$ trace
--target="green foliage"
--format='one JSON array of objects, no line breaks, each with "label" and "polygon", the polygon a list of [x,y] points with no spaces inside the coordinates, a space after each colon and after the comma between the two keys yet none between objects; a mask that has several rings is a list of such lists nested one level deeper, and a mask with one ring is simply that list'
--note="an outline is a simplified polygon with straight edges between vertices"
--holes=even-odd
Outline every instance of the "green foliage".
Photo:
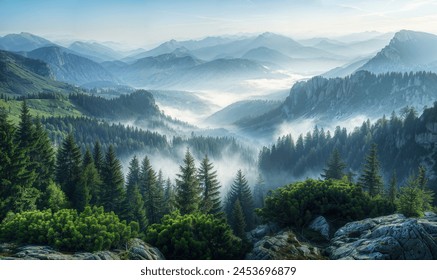
[{"label": "green foliage", "polygon": [[153,169],[147,156],[143,160],[141,167],[140,174],[140,191],[143,197],[146,209],[147,217],[151,224],[159,222],[163,214],[163,210],[164,190],[158,185],[156,173]]},{"label": "green foliage", "polygon": [[361,177],[359,179],[359,183],[371,196],[382,195],[383,193],[383,186],[384,186],[382,177],[380,174],[380,165],[377,156],[377,149],[376,144],[373,144],[369,153],[367,157]]},{"label": "green foliage", "polygon": [[102,182],[103,186],[101,192],[101,196],[99,204],[103,206],[106,211],[114,211],[117,215],[122,215],[124,211],[125,192],[124,185],[124,178],[121,165],[115,154],[113,146],[111,145],[108,150],[105,157],[105,162],[103,166],[102,175]]},{"label": "green foliage", "polygon": [[231,229],[224,219],[217,218],[215,215],[211,215],[199,213],[194,213],[180,216],[179,212],[174,212],[170,215],[165,215],[161,223],[152,225],[147,229],[146,236],[146,241],[159,248],[162,253],[169,259],[240,259],[245,253],[243,246],[242,240],[233,235]]},{"label": "green foliage", "polygon": [[[234,221],[233,210],[235,202],[239,200],[244,215],[245,231],[251,230],[254,226],[254,210],[252,193],[249,187],[248,182],[241,170],[238,170],[235,178],[230,190],[227,195],[227,199],[225,207],[225,210],[228,220],[232,226],[237,224],[232,221]],[[238,231],[239,230],[233,227],[234,231]]]},{"label": "green foliage", "polygon": [[326,169],[323,169],[324,174],[321,174],[322,178],[327,179],[340,180],[346,175],[344,172],[346,165],[342,160],[339,152],[338,149],[334,149],[330,159],[328,160]]},{"label": "green foliage", "polygon": [[68,207],[68,201],[66,197],[64,192],[61,190],[60,186],[53,182],[51,182],[47,187],[45,198],[48,209],[50,209],[54,212],[56,212],[60,210]]},{"label": "green foliage", "polygon": [[164,214],[168,214],[176,210],[177,209],[177,205],[176,201],[175,192],[174,188],[171,182],[170,178],[168,178],[164,189]]},{"label": "green foliage", "polygon": [[129,172],[127,176],[126,193],[126,212],[125,216],[128,221],[137,221],[139,225],[140,231],[144,231],[148,223],[144,201],[139,189],[140,181],[140,168],[138,159],[134,156],[130,163],[129,168]]},{"label": "green foliage", "polygon": [[177,176],[176,183],[176,200],[181,214],[187,214],[192,213],[198,210],[200,205],[201,197],[201,191],[198,180],[197,175],[197,171],[195,165],[194,159],[189,150],[187,149],[184,160],[184,165],[180,167],[180,172]]},{"label": "green foliage", "polygon": [[400,189],[399,197],[397,201],[397,210],[403,214],[408,217],[419,217],[423,216],[424,212],[427,211],[432,210],[432,204],[434,192],[425,187],[426,181],[427,180],[422,165],[419,168],[419,173],[416,178],[412,177],[409,178],[405,186]]},{"label": "green foliage", "polygon": [[0,239],[6,241],[12,241],[25,244],[26,243],[48,245],[53,246],[61,250],[70,251],[94,251],[105,250],[113,248],[118,248],[134,237],[138,234],[135,230],[138,226],[134,223],[128,225],[120,220],[113,212],[109,213],[104,212],[102,207],[86,207],[84,211],[79,214],[76,210],[68,209],[64,209],[53,213],[49,210],[40,211],[36,210],[14,214],[10,213],[0,225]]},{"label": "green foliage", "polygon": [[244,216],[239,199],[237,199],[234,203],[233,207],[231,224],[234,232],[236,236],[241,237],[239,238],[244,239],[246,238],[245,231],[246,225]]},{"label": "green foliage", "polygon": [[82,171],[81,162],[82,164],[82,155],[74,139],[72,134],[69,134],[63,142],[61,147],[58,151],[57,159],[56,178],[57,183],[60,185],[68,200],[74,208],[76,205],[76,188],[78,188],[81,179]]},{"label": "green foliage", "polygon": [[361,188],[348,182],[335,180],[329,180],[323,181],[308,179],[308,180],[291,184],[277,189],[270,194],[266,199],[264,208],[257,210],[258,214],[265,219],[270,221],[274,221],[284,226],[294,226],[301,227],[305,225],[318,215],[322,215],[329,219],[344,222],[352,221],[374,216],[379,216],[389,214],[393,212],[389,202],[383,198],[379,196],[373,198],[361,190]]},{"label": "green foliage", "polygon": [[202,161],[198,171],[198,177],[202,191],[202,196],[200,206],[200,210],[204,213],[213,214],[218,214],[221,210],[220,188],[221,188],[220,184],[217,179],[217,171],[213,170],[214,166],[209,160],[208,156],[206,154]]}]

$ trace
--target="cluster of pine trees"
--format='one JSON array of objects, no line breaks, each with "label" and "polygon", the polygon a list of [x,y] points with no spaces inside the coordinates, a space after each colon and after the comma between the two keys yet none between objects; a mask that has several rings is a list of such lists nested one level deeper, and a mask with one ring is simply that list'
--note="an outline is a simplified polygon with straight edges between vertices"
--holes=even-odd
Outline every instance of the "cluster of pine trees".
[{"label": "cluster of pine trees", "polygon": [[[206,223],[214,220],[219,228],[225,229],[227,244],[234,246],[241,247],[241,239],[245,238],[245,231],[252,229],[254,225],[253,204],[252,192],[242,171],[238,171],[233,185],[226,198],[226,204],[222,205],[221,186],[217,178],[217,172],[206,154],[197,168],[193,157],[188,147],[174,185],[170,178],[165,179],[161,170],[156,172],[147,156],[139,160],[135,155],[129,163],[129,171],[125,180],[120,162],[112,145],[105,150],[97,140],[91,150],[88,145],[83,153],[76,142],[72,133],[68,134],[55,151],[47,133],[38,119],[33,119],[30,115],[28,107],[23,101],[19,124],[17,128],[8,121],[8,115],[2,110],[0,116],[0,132],[1,136],[0,149],[1,156],[0,169],[1,186],[0,193],[0,220],[9,215],[5,220],[3,237],[13,237],[15,225],[22,223],[28,225],[28,235],[39,240],[47,240],[40,236],[43,231],[33,232],[34,226],[29,226],[32,220],[36,221],[45,216],[46,224],[58,225],[51,220],[60,213],[67,213],[73,224],[77,214],[68,212],[58,212],[64,209],[72,209],[80,213],[84,212],[103,217],[99,207],[108,213],[113,213],[122,220],[138,224],[138,230],[145,236],[151,224],[159,224],[165,215],[176,212],[180,213],[177,219],[166,219],[174,223],[185,223],[185,215],[190,215]],[[75,248],[69,241],[62,241],[62,248]],[[96,240],[92,248],[102,248],[101,241]],[[229,228],[241,238],[238,244]],[[118,244],[113,239],[107,244]],[[11,213],[23,213],[21,217]],[[61,244],[50,239],[53,244]],[[53,212],[37,212],[49,210]],[[119,228],[127,228],[120,224]],[[169,228],[175,224],[168,224]]]},{"label": "cluster of pine trees", "polygon": [[[362,164],[373,143],[378,146],[381,165],[381,174],[384,181],[388,181],[393,170],[397,171],[400,182],[405,182],[411,173],[412,167],[418,167],[425,157],[434,155],[432,146],[428,146],[416,141],[416,135],[427,132],[426,124],[432,122],[437,108],[437,103],[431,108],[425,109],[421,117],[418,117],[418,113],[412,108],[404,108],[399,116],[393,112],[389,119],[384,117],[371,124],[369,120],[349,133],[345,128],[336,127],[333,134],[329,131],[315,127],[313,131],[299,136],[296,141],[291,135],[280,137],[275,144],[269,147],[263,147],[259,155],[259,162],[260,170],[266,180],[270,182],[274,182],[278,185],[282,185],[293,179],[312,175],[320,172],[333,150],[337,149],[343,156],[348,167],[351,177],[362,168]],[[283,178],[279,182],[276,178]],[[428,160],[433,161],[434,157]]]}]

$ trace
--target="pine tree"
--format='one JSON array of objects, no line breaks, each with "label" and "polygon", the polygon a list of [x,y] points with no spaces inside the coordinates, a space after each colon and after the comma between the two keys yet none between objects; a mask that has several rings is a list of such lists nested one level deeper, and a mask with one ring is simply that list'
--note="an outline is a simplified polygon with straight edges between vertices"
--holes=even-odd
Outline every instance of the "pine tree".
[{"label": "pine tree", "polygon": [[246,237],[245,231],[246,225],[244,216],[242,208],[239,199],[237,199],[234,203],[233,205],[232,214],[231,228],[233,229],[235,235],[241,238],[241,239],[245,239]]},{"label": "pine tree", "polygon": [[417,180],[418,187],[424,190],[428,188],[427,187],[428,180],[426,176],[426,170],[424,166],[420,165],[418,169],[418,173]]},{"label": "pine tree", "polygon": [[176,210],[177,207],[175,193],[174,188],[171,182],[170,178],[168,178],[166,182],[166,185],[164,191],[164,213],[162,214],[168,214]]},{"label": "pine tree", "polygon": [[94,145],[93,154],[94,165],[99,173],[99,175],[102,175],[102,173],[104,162],[104,157],[101,146],[99,141],[96,141]]},{"label": "pine tree", "polygon": [[202,196],[200,205],[200,209],[203,213],[212,214],[216,214],[220,212],[221,208],[220,189],[221,187],[217,179],[217,171],[213,170],[214,168],[213,164],[209,160],[208,156],[206,154],[202,161],[198,171],[198,177],[202,191]]},{"label": "pine tree", "polygon": [[114,211],[118,215],[123,215],[124,210],[125,193],[124,184],[124,180],[122,172],[122,168],[120,163],[115,154],[114,147],[110,145],[106,154],[104,164],[102,168],[102,183],[101,200],[101,204],[107,212]]},{"label": "pine tree", "polygon": [[240,200],[239,201],[243,210],[244,218],[246,226],[245,231],[252,230],[254,223],[254,211],[252,193],[249,187],[248,182],[243,174],[241,170],[238,170],[235,179],[227,196],[226,209],[226,213],[229,221],[233,221],[233,206],[236,200]]},{"label": "pine tree", "polygon": [[254,192],[253,196],[254,200],[254,206],[255,208],[259,208],[264,207],[265,189],[265,184],[264,180],[261,175],[262,174],[259,174],[255,185],[254,188]]},{"label": "pine tree", "polygon": [[396,199],[398,186],[397,185],[397,180],[396,171],[393,171],[390,181],[387,196],[389,201],[393,204],[395,203]]},{"label": "pine tree", "polygon": [[147,156],[142,161],[140,176],[140,191],[143,197],[146,209],[147,217],[151,224],[158,223],[162,217],[163,211],[163,193],[158,187],[156,174],[151,165],[149,160]]},{"label": "pine tree", "polygon": [[366,158],[366,162],[361,176],[359,179],[359,185],[363,187],[364,189],[368,191],[371,196],[375,196],[383,193],[383,182],[382,178],[380,174],[379,162],[377,158],[377,148],[376,144],[373,144],[367,157]]},{"label": "pine tree", "polygon": [[182,215],[192,213],[198,211],[199,209],[201,198],[201,191],[198,180],[196,172],[195,162],[193,157],[188,149],[187,149],[184,160],[184,165],[180,167],[180,172],[177,176],[176,183],[176,199],[178,207]]},{"label": "pine tree", "polygon": [[19,149],[15,140],[15,129],[8,119],[7,113],[0,109],[0,220],[2,220],[8,211],[12,211],[17,212],[15,206],[14,200],[21,200],[18,196],[23,193],[23,189],[31,188],[31,185],[33,181],[34,173],[28,171],[28,158],[26,158],[21,149]]},{"label": "pine tree", "polygon": [[334,150],[329,160],[328,160],[326,169],[323,169],[323,174],[320,175],[326,180],[331,179],[340,180],[346,175],[343,170],[345,169],[346,165],[342,160],[339,153],[338,149],[334,149]]},{"label": "pine tree", "polygon": [[126,193],[126,221],[135,221],[139,223],[140,231],[144,231],[148,223],[144,201],[139,189],[140,181],[140,170],[139,161],[135,155],[134,158],[130,162],[129,168],[129,172],[127,176]]},{"label": "pine tree", "polygon": [[100,187],[100,178],[94,164],[90,150],[87,148],[83,158],[82,165],[82,174],[78,185],[75,190],[75,202],[76,208],[80,211],[84,211],[85,207],[89,205],[93,196],[97,196],[99,185]]},{"label": "pine tree", "polygon": [[30,154],[30,159],[33,163],[34,169],[36,173],[36,180],[34,186],[41,191],[45,191],[49,184],[53,181],[54,177],[55,165],[55,153],[53,149],[53,146],[46,131],[43,127],[38,117],[35,121],[35,128],[34,132],[35,138],[35,149]]},{"label": "pine tree", "polygon": [[72,134],[68,134],[64,140],[58,152],[57,158],[56,179],[60,186],[62,190],[73,207],[76,207],[76,201],[75,197],[76,193],[76,188],[79,186],[82,174],[82,169],[81,164],[82,156],[79,148],[75,142]]}]

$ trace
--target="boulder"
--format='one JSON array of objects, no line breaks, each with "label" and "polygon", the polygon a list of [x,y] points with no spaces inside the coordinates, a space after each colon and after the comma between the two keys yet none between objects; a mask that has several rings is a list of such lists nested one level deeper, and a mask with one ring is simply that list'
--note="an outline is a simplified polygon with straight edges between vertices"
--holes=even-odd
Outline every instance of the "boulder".
[{"label": "boulder", "polygon": [[436,241],[437,227],[437,217],[431,216],[426,216],[422,219],[408,218],[400,214],[393,215],[364,220],[348,223],[337,231],[334,236],[327,251],[332,259],[371,259],[375,260],[382,259],[403,259],[414,260],[437,259],[437,245]]},{"label": "boulder", "polygon": [[319,233],[320,233],[321,236],[327,240],[331,239],[330,238],[330,226],[327,220],[322,216],[318,216],[310,223],[309,228]]},{"label": "boulder", "polygon": [[284,230],[272,236],[266,236],[254,244],[252,251],[246,255],[246,260],[273,260],[296,259],[310,260],[313,259],[322,259],[324,258],[318,248],[310,244],[299,241],[295,234],[289,230]]},{"label": "boulder", "polygon": [[165,258],[160,251],[156,248],[151,246],[143,241],[139,239],[133,239],[129,241],[128,246],[127,253],[128,251],[128,259],[135,260],[165,260]]},{"label": "boulder", "polygon": [[261,225],[258,226],[254,229],[249,232],[245,233],[247,238],[250,243],[254,244],[260,240],[264,237],[268,235],[272,235],[280,231],[280,227],[275,223],[269,223]]},{"label": "boulder", "polygon": [[160,260],[165,259],[161,252],[156,248],[151,246],[139,239],[132,239],[128,242],[126,250],[87,252],[62,253],[49,246],[30,245],[20,246],[10,243],[6,243],[0,244],[0,259],[14,259],[37,260],[118,260],[122,259],[145,260]]}]

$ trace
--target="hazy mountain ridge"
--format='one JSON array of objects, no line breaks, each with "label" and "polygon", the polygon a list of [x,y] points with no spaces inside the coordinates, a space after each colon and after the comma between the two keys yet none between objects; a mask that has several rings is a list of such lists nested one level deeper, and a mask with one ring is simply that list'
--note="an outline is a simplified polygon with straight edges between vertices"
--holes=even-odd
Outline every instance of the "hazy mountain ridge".
[{"label": "hazy mountain ridge", "polygon": [[89,59],[76,55],[69,50],[58,46],[50,46],[37,49],[27,53],[26,56],[31,58],[38,59],[47,63],[52,71],[56,80],[62,81],[77,85],[80,85],[92,82],[101,81],[106,81],[117,82],[116,78],[99,64]]},{"label": "hazy mountain ridge", "polygon": [[83,56],[96,62],[100,62],[116,60],[123,58],[122,54],[105,45],[95,42],[89,42],[75,41],[67,48]]},{"label": "hazy mountain ridge", "polygon": [[0,92],[3,93],[13,95],[24,95],[45,92],[62,92],[65,90],[70,91],[74,88],[67,84],[66,84],[52,80],[53,74],[47,64],[42,61],[28,58],[6,51],[0,51]]},{"label": "hazy mountain ridge", "polygon": [[363,115],[372,118],[378,118],[385,114],[389,115],[392,111],[398,111],[405,106],[413,106],[419,110],[426,106],[430,106],[437,98],[437,74],[421,72],[415,73],[394,73],[377,75],[366,71],[359,71],[354,74],[345,78],[328,79],[318,76],[304,82],[298,82],[292,88],[288,97],[280,107],[257,118],[239,123],[240,127],[248,133],[263,132],[271,132],[282,123],[299,119],[314,119],[321,123],[329,124],[336,120],[347,120],[359,115]]},{"label": "hazy mountain ridge", "polygon": [[0,37],[0,49],[16,52],[23,51],[31,51],[38,48],[46,46],[55,45],[55,44],[48,40],[44,38],[26,32],[22,32],[19,34],[9,34],[3,37]]}]

